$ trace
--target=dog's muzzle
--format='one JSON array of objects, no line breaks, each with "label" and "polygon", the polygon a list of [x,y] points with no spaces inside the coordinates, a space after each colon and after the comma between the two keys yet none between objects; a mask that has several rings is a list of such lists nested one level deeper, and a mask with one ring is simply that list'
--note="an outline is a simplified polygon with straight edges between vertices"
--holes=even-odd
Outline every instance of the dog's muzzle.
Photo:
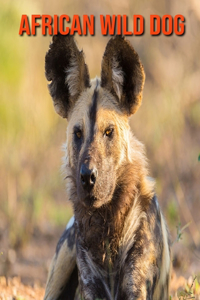
[{"label": "dog's muzzle", "polygon": [[94,166],[94,168],[89,168],[86,164],[82,164],[81,168],[80,169],[80,178],[82,186],[85,191],[89,193],[91,192],[95,184],[97,176],[97,170]]}]

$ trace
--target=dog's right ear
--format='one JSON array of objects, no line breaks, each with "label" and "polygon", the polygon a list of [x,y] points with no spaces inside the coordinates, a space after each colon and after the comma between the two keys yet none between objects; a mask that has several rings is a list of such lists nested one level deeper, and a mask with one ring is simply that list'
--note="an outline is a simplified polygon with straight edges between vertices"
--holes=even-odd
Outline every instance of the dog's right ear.
[{"label": "dog's right ear", "polygon": [[90,86],[90,80],[87,65],[85,64],[83,51],[79,51],[73,37],[69,35],[63,35],[60,34],[53,36],[53,40],[47,53],[45,59],[45,74],[48,81],[51,81],[48,86],[49,88],[50,94],[53,99],[53,101],[56,112],[64,118],[67,118],[68,113],[73,106],[78,97],[82,91],[86,88]]},{"label": "dog's right ear", "polygon": [[115,38],[111,38],[108,43],[105,50],[102,62],[101,81],[101,86],[105,88],[115,95],[122,110],[129,116],[135,113],[139,107],[141,103],[142,99],[142,95],[145,77],[144,71],[138,55],[132,46],[127,40],[120,36],[116,36]]}]

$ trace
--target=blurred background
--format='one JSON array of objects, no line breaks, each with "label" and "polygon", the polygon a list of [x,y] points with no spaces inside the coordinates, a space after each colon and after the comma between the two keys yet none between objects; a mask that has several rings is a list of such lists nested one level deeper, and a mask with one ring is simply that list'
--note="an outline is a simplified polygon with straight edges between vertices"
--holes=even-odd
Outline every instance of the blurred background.
[{"label": "blurred background", "polygon": [[[177,275],[189,276],[194,275],[200,276],[200,162],[198,158],[200,154],[200,4],[199,0],[183,1],[162,0],[158,1],[104,0],[97,3],[86,0],[48,1],[0,0],[0,27],[1,31],[0,44],[0,275],[9,276],[19,275],[24,283],[34,283],[45,284],[49,263],[54,253],[57,241],[72,213],[71,205],[67,202],[63,177],[60,169],[63,153],[61,149],[66,137],[65,133],[67,123],[54,112],[53,104],[48,92],[44,71],[44,57],[51,40],[50,36],[42,36],[40,28],[36,36],[19,36],[19,29],[22,14],[43,14],[56,15],[66,14],[72,17],[74,15],[93,14],[96,18],[95,36],[76,36],[79,48],[84,50],[85,56],[90,72],[91,78],[100,75],[101,59],[109,37],[101,35],[99,18],[100,14],[126,14],[129,18],[129,30],[132,30],[132,15],[141,14],[145,19],[145,34],[140,37],[128,37],[141,58],[146,74],[146,80],[142,107],[130,120],[131,127],[137,138],[145,144],[151,176],[155,178],[157,195],[171,232],[174,269]],[[151,14],[170,15],[182,14],[186,20],[186,33],[182,36],[150,36],[149,20]]]}]

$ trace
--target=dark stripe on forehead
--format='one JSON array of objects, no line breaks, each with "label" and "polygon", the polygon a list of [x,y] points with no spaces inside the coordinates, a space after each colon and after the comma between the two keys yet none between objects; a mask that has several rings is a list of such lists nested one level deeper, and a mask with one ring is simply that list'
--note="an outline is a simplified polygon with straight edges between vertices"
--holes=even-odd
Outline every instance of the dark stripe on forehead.
[{"label": "dark stripe on forehead", "polygon": [[88,160],[89,157],[88,152],[92,143],[94,139],[94,131],[96,120],[97,109],[98,91],[99,81],[100,80],[96,79],[96,85],[92,96],[92,100],[91,104],[89,108],[88,115],[88,121],[87,126],[89,126],[89,134],[86,138],[86,141],[84,149],[81,160],[82,163],[87,160]]},{"label": "dark stripe on forehead", "polygon": [[96,86],[94,90],[94,95],[93,93],[92,101],[89,112],[89,117],[91,121],[91,122],[95,123],[96,121],[96,115],[97,105],[98,89],[97,91],[99,83],[98,79],[96,79]]},{"label": "dark stripe on forehead", "polygon": [[89,123],[90,129],[90,138],[89,136],[90,143],[93,139],[94,133],[94,129],[96,121],[97,107],[98,91],[99,81],[100,80],[96,79],[96,87],[95,87],[92,99],[92,101],[89,111],[89,115],[90,125]]}]

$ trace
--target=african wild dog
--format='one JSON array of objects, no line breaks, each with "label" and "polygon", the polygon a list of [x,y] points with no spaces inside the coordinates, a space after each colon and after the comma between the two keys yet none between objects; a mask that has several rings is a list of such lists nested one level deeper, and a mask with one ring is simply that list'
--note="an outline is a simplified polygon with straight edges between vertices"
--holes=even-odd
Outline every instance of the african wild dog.
[{"label": "african wild dog", "polygon": [[145,77],[142,65],[137,54],[129,42],[119,36],[109,39],[102,61],[101,79],[90,80],[88,70],[84,60],[83,52],[78,50],[72,36],[54,36],[45,60],[46,78],[50,81],[49,88],[54,104],[56,112],[68,120],[67,135],[66,160],[65,164],[68,196],[73,205],[74,213],[74,220],[69,224],[59,242],[51,266],[47,283],[45,299],[86,299],[90,300],[99,299],[115,300],[140,299],[167,300],[170,272],[170,254],[168,232],[154,192],[154,183],[148,178],[147,164],[144,152],[143,145],[132,135],[128,122],[128,117],[136,112],[141,103],[143,86]]}]

